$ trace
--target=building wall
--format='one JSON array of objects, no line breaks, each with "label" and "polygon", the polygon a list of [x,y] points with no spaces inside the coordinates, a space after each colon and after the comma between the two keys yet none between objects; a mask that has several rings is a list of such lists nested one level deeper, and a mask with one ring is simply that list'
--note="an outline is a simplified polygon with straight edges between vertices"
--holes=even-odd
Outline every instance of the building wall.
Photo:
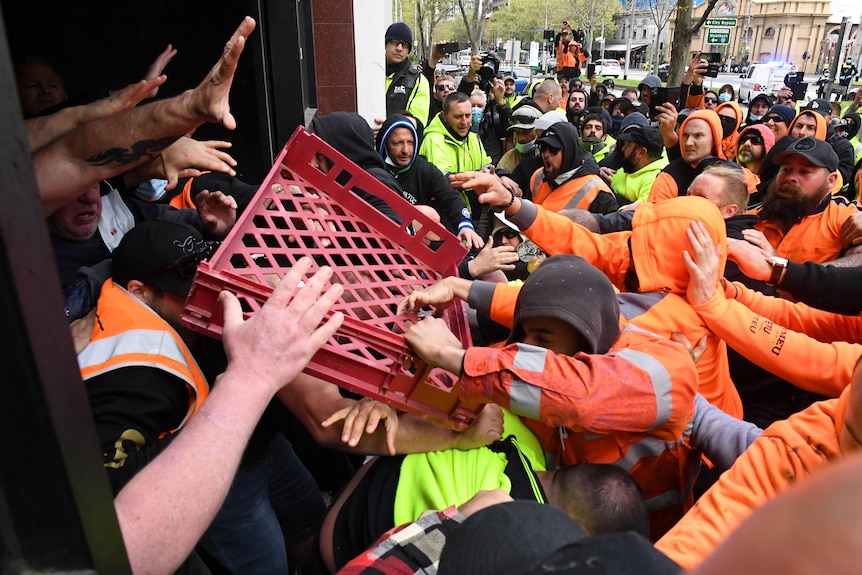
[{"label": "building wall", "polygon": [[313,0],[315,67],[317,76],[318,114],[323,115],[335,111],[357,111],[356,55],[355,50],[353,2],[347,2],[343,0]]}]

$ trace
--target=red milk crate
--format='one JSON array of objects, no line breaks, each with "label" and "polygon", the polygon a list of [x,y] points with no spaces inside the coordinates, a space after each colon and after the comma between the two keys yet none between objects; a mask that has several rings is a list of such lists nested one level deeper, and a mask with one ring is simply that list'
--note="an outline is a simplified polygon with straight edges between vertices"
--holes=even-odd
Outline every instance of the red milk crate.
[{"label": "red milk crate", "polygon": [[[458,239],[316,136],[299,127],[285,146],[258,192],[213,257],[200,265],[183,314],[183,322],[193,330],[220,338],[223,321],[221,305],[217,301],[218,293],[225,288],[238,296],[246,318],[258,311],[277,283],[298,258],[309,256],[315,263],[310,273],[327,264],[334,270],[331,282],[344,285],[343,297],[333,310],[345,313],[344,323],[334,336],[313,358],[304,372],[347,389],[460,430],[471,425],[482,405],[459,401],[460,384],[454,376],[417,358],[401,335],[416,315],[394,315],[397,304],[413,291],[457,272],[457,265],[467,252]],[[445,311],[443,318],[465,347],[471,342],[463,304],[456,302]],[[352,192],[353,188],[367,191],[386,201],[403,219],[405,224],[396,224]],[[311,163],[318,153],[333,163],[327,174]],[[421,241],[431,232],[442,238],[433,249]],[[419,231],[413,236],[405,228],[411,220]]]}]

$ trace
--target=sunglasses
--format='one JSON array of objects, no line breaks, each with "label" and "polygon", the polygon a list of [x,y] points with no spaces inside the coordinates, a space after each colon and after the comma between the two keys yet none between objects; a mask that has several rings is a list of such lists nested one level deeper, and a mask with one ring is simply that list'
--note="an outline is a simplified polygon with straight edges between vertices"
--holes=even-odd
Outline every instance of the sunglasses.
[{"label": "sunglasses", "polygon": [[780,116],[775,115],[771,115],[763,118],[763,122],[765,123],[772,122],[782,123],[786,123],[784,119]]},{"label": "sunglasses", "polygon": [[704,97],[704,101],[708,103],[715,103],[718,101],[717,98],[711,97]]},{"label": "sunglasses", "polygon": [[562,148],[555,147],[541,141],[538,145],[539,149],[542,153],[547,150],[549,152],[553,155],[559,154]]},{"label": "sunglasses", "polygon": [[436,84],[434,88],[438,91],[443,91],[448,90],[453,91],[455,90],[455,86],[450,84]]},{"label": "sunglasses", "polygon": [[511,228],[507,228],[499,231],[494,234],[495,241],[498,241],[503,238],[509,239],[513,239],[520,236],[520,231],[509,229]]},{"label": "sunglasses", "polygon": [[159,275],[174,270],[181,279],[188,279],[194,276],[200,262],[211,257],[220,246],[221,242],[215,241],[204,241],[199,244],[193,252],[184,255],[173,262],[148,273],[139,276],[137,279],[141,280]]},{"label": "sunglasses", "polygon": [[524,124],[531,125],[535,122],[536,118],[526,115],[516,115],[511,116],[509,121],[510,125],[519,124]]},{"label": "sunglasses", "polygon": [[748,142],[753,145],[763,145],[764,143],[762,136],[758,135],[752,135],[744,138],[740,140],[739,144],[740,146],[745,143]]}]

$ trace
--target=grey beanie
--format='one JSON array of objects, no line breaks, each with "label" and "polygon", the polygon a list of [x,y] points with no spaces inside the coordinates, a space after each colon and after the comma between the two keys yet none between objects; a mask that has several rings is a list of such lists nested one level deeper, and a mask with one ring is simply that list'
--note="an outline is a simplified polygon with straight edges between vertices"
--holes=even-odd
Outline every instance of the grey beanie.
[{"label": "grey beanie", "polygon": [[609,279],[599,270],[578,256],[564,254],[551,257],[541,263],[525,282],[517,298],[512,329],[508,344],[517,342],[523,337],[522,322],[526,319],[542,317],[558,318],[571,326],[586,339],[587,347],[584,352],[594,354],[605,354],[620,336],[619,306],[615,291]]}]

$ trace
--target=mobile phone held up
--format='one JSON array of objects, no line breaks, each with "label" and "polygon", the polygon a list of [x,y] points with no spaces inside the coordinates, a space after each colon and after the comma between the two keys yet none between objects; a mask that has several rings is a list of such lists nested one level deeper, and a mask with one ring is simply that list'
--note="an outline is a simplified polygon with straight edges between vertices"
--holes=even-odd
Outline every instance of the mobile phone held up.
[{"label": "mobile phone held up", "polygon": [[458,42],[447,42],[440,45],[440,52],[443,54],[451,54],[460,51],[460,46]]},{"label": "mobile phone held up", "polygon": [[706,77],[716,78],[718,75],[721,57],[721,53],[717,52],[712,52],[710,53],[702,53],[701,57],[709,62],[708,66],[708,70],[705,74]]},{"label": "mobile phone held up", "polygon": [[674,87],[664,87],[652,88],[651,90],[649,106],[650,118],[655,118],[657,114],[656,106],[671,102],[678,111],[680,107],[679,101],[680,97],[680,90],[678,86]]},{"label": "mobile phone held up", "polygon": [[596,66],[595,63],[588,63],[587,66],[587,76],[588,78],[592,78],[595,74],[595,70]]}]

